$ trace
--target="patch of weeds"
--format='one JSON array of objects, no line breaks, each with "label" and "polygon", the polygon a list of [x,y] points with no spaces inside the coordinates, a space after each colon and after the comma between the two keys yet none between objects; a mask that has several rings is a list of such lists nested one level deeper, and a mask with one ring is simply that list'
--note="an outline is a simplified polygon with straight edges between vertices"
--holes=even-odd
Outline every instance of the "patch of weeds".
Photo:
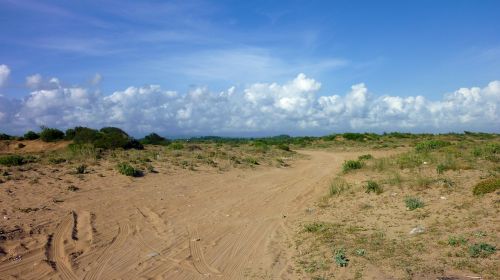
[{"label": "patch of weeds", "polygon": [[476,195],[482,195],[493,192],[500,189],[500,177],[498,178],[491,178],[480,182],[476,184],[473,188],[473,194]]},{"label": "patch of weeds", "polygon": [[392,172],[387,180],[386,180],[388,184],[393,185],[401,186],[403,179],[401,175],[397,172],[393,172],[393,174]]},{"label": "patch of weeds", "polygon": [[355,250],[355,254],[358,256],[364,256],[366,254],[366,250],[361,248]]},{"label": "patch of weeds", "polygon": [[25,158],[21,156],[17,155],[6,155],[8,156],[4,156],[0,157],[0,164],[6,166],[19,166],[25,164],[26,162]]},{"label": "patch of weeds", "polygon": [[420,155],[413,153],[406,153],[399,156],[396,161],[400,169],[410,168],[414,168],[419,166],[423,164],[424,161]]},{"label": "patch of weeds", "polygon": [[308,224],[304,225],[304,230],[307,232],[315,233],[316,232],[321,232],[327,229],[327,225],[325,223],[321,222],[315,222]]},{"label": "patch of weeds", "polygon": [[67,189],[72,192],[76,192],[77,191],[81,189],[73,185],[69,185]]},{"label": "patch of weeds", "polygon": [[247,157],[242,160],[248,164],[253,165],[259,165],[259,163],[257,159],[252,157]]},{"label": "patch of weeds", "polygon": [[371,162],[373,162],[372,168],[377,171],[380,172],[385,170],[389,167],[390,167],[392,163],[390,159],[388,158],[378,158],[380,159],[375,159]]},{"label": "patch of weeds", "polygon": [[173,142],[175,143],[171,143],[170,145],[167,146],[171,149],[174,150],[180,150],[184,149],[184,145],[183,144],[178,142]]},{"label": "patch of weeds", "polygon": [[486,243],[476,243],[468,247],[468,249],[469,255],[474,258],[483,257],[483,258],[495,253],[496,251],[496,247],[490,244]]},{"label": "patch of weeds", "polygon": [[338,177],[334,179],[333,179],[330,185],[329,190],[329,195],[332,196],[339,195],[344,192],[350,188],[350,185],[343,179]]},{"label": "patch of weeds", "polygon": [[418,198],[414,197],[407,197],[405,200],[405,204],[408,210],[415,210],[415,209],[424,207],[424,202]]},{"label": "patch of weeds", "polygon": [[302,264],[304,265],[304,271],[308,273],[313,273],[319,270],[326,270],[328,267],[324,260],[313,260],[313,261],[306,263]]},{"label": "patch of weeds", "polygon": [[383,189],[377,182],[369,180],[365,186],[365,191],[366,193],[370,193],[373,192],[377,194],[381,194],[383,191]]},{"label": "patch of weeds", "polygon": [[416,179],[415,182],[416,185],[419,190],[421,190],[429,188],[430,186],[434,181],[432,178],[424,177],[423,177],[419,175]]},{"label": "patch of weeds", "polygon": [[50,158],[48,159],[49,163],[56,164],[58,164],[66,162],[66,159],[62,158]]},{"label": "patch of weeds", "polygon": [[426,152],[437,149],[447,146],[451,145],[451,143],[447,141],[437,140],[429,140],[421,142],[420,142],[415,145],[415,150],[418,152]]},{"label": "patch of weeds", "polygon": [[347,172],[351,170],[360,169],[362,168],[363,164],[361,161],[357,160],[348,160],[343,163],[343,172]]},{"label": "patch of weeds", "polygon": [[337,250],[336,249],[334,259],[337,265],[341,267],[347,267],[349,260],[346,255],[345,249],[342,248]]},{"label": "patch of weeds", "polygon": [[127,163],[121,163],[117,165],[117,168],[119,172],[120,173],[127,176],[135,177],[139,177],[143,175],[141,171],[135,168],[129,164]]},{"label": "patch of weeds", "polygon": [[87,166],[82,164],[83,165],[79,165],[75,168],[76,174],[85,174],[86,172],[86,170]]},{"label": "patch of weeds", "polygon": [[368,160],[373,158],[374,157],[370,154],[365,154],[360,156],[359,155],[358,160],[362,161],[360,160]]},{"label": "patch of weeds", "polygon": [[281,150],[286,151],[291,151],[291,150],[288,144],[282,143],[280,145],[279,143],[276,147]]},{"label": "patch of weeds", "polygon": [[468,241],[465,237],[461,236],[449,236],[448,239],[448,245],[456,247],[456,246],[465,245],[466,245]]}]

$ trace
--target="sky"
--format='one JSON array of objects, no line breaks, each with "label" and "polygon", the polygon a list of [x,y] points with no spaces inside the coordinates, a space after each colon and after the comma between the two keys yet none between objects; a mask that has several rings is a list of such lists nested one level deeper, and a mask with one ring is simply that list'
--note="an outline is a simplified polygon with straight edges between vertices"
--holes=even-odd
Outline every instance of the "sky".
[{"label": "sky", "polygon": [[166,136],[187,135],[258,136],[282,134],[299,135],[321,135],[345,131],[370,132],[396,131],[415,132],[485,131],[500,133],[500,2],[483,0],[417,1],[199,1],[195,0],[169,1],[93,1],[0,0],[0,132],[19,134],[44,126],[64,129],[80,125],[92,127],[119,126],[138,137],[154,131]]}]

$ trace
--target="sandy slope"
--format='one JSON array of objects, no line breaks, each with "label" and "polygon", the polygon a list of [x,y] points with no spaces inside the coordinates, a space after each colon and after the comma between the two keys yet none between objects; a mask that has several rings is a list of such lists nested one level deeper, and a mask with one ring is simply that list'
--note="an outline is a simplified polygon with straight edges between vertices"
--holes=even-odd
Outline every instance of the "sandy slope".
[{"label": "sandy slope", "polygon": [[[210,278],[225,279],[272,278],[295,279],[301,277],[294,274],[291,257],[293,253],[292,236],[296,230],[293,226],[305,212],[306,208],[326,192],[328,182],[338,172],[344,159],[355,157],[354,153],[331,153],[324,151],[302,151],[311,158],[297,161],[289,168],[259,168],[255,170],[233,170],[223,173],[181,171],[174,174],[150,174],[143,178],[132,179],[117,175],[94,179],[87,183],[87,187],[66,200],[63,206],[54,210],[53,233],[43,237],[38,248],[32,248],[18,260],[7,260],[0,264],[0,279],[39,279],[199,279]],[[32,217],[36,221],[36,212]]]}]

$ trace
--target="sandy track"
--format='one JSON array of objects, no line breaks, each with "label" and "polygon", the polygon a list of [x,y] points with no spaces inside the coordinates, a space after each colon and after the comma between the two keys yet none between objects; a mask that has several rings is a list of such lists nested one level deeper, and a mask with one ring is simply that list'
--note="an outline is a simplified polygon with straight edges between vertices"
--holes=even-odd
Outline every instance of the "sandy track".
[{"label": "sandy track", "polygon": [[79,193],[67,203],[74,212],[62,214],[55,233],[48,240],[44,254],[42,249],[30,252],[19,262],[5,262],[0,264],[0,279],[10,279],[30,277],[44,279],[203,279],[207,278],[228,279],[267,278],[295,279],[291,257],[294,252],[291,243],[295,222],[305,213],[305,208],[326,192],[328,182],[339,170],[343,160],[355,157],[355,153],[331,153],[323,151],[302,151],[311,158],[295,162],[293,167],[282,169],[273,168],[252,170],[234,170],[223,173],[209,173],[153,174],[124,183],[123,179],[107,178],[102,187]]}]

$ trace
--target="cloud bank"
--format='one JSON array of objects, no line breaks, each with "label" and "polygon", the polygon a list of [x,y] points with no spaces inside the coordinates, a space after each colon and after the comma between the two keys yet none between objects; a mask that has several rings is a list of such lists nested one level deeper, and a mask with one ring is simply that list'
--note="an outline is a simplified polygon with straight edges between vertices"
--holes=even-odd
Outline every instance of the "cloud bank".
[{"label": "cloud bank", "polygon": [[63,129],[79,125],[92,127],[117,126],[139,136],[153,131],[166,135],[269,135],[281,133],[299,134],[322,134],[347,131],[375,131],[445,132],[466,130],[500,132],[500,81],[493,81],[484,87],[461,88],[445,95],[439,100],[433,101],[420,96],[401,97],[384,95],[378,96],[370,92],[364,83],[356,84],[344,95],[319,96],[321,83],[300,73],[295,78],[284,84],[272,83],[255,83],[242,88],[233,87],[221,92],[213,92],[205,87],[197,87],[186,93],[165,90],[158,86],[130,87],[107,95],[94,88],[75,87],[63,87],[55,77],[46,82],[36,75],[27,78],[27,85],[36,89],[23,99],[12,99],[0,94],[0,131],[18,133],[44,125]]}]

